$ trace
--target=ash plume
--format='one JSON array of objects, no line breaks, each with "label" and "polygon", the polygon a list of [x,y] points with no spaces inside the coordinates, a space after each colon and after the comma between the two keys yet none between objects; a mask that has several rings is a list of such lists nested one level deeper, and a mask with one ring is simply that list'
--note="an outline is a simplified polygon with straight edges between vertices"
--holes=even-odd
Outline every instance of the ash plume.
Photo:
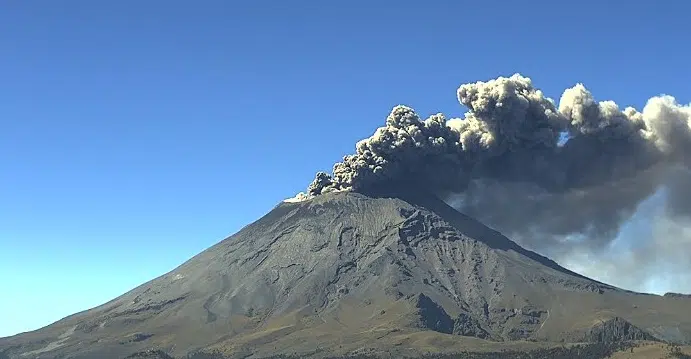
[{"label": "ash plume", "polygon": [[[630,106],[622,110],[612,101],[597,102],[592,95],[581,83],[563,92],[558,106],[532,85],[530,79],[517,74],[508,78],[502,77],[488,81],[461,85],[457,92],[459,102],[469,109],[464,118],[446,120],[443,114],[435,114],[424,120],[410,107],[400,105],[393,108],[383,127],[378,128],[372,136],[357,143],[355,152],[334,165],[332,174],[320,172],[308,189],[308,195],[317,195],[336,190],[361,190],[406,179],[439,193],[463,193],[471,179],[493,178],[508,182],[529,182],[551,192],[561,192],[604,184],[611,181],[634,176],[661,162],[683,162],[684,154],[691,144],[691,107],[679,105],[670,95],[651,98],[641,113]],[[567,134],[569,139],[564,146],[558,145],[561,134]]]},{"label": "ash plume", "polygon": [[[533,249],[559,257],[575,251],[601,252],[608,247],[642,202],[664,187],[668,194],[664,212],[670,219],[691,217],[691,155],[691,105],[680,105],[672,96],[662,95],[649,99],[641,111],[628,107],[621,109],[614,101],[597,101],[582,83],[564,91],[558,104],[535,87],[528,77],[516,75],[461,85],[457,90],[458,101],[468,109],[463,118],[448,119],[442,114],[435,114],[423,120],[412,108],[400,105],[393,108],[384,125],[376,130],[373,135],[357,143],[355,152],[334,165],[332,173],[319,172],[301,198],[307,198],[330,192],[347,190],[367,192],[373,189],[403,183],[440,196],[462,211],[483,221]],[[568,139],[564,144],[560,140],[564,135]]]}]

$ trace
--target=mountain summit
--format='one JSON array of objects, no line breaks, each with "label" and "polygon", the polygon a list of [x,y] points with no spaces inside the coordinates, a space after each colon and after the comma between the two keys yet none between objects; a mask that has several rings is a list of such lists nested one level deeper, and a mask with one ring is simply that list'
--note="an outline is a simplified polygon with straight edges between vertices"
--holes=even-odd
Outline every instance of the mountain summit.
[{"label": "mountain summit", "polygon": [[531,252],[431,195],[402,196],[391,194],[367,195],[350,191],[327,193],[301,202],[283,202],[257,221],[196,256],[170,272],[96,308],[67,317],[45,328],[0,340],[0,354],[13,358],[121,358],[153,347],[178,356],[203,349],[262,354],[286,352],[351,351],[367,347],[386,349],[404,343],[412,349],[465,342],[562,341],[661,340],[682,343],[691,343],[691,301],[682,297],[667,297],[629,292],[583,277],[538,254]]}]

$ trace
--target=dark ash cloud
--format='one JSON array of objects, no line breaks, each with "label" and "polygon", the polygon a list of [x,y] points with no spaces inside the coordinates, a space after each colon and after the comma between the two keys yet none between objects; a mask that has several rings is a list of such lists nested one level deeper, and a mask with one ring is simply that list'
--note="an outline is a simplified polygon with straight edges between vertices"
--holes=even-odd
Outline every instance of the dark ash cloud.
[{"label": "dark ash cloud", "polygon": [[[354,153],[335,164],[331,174],[320,172],[299,199],[342,190],[367,191],[372,188],[406,182],[447,199],[463,212],[476,217],[535,250],[560,257],[574,252],[603,253],[643,201],[664,187],[669,200],[665,201],[665,220],[688,220],[691,214],[691,106],[678,104],[673,97],[664,95],[651,98],[641,111],[629,107],[622,109],[613,101],[598,101],[581,83],[565,90],[558,104],[534,87],[530,79],[517,75],[461,85],[457,92],[459,103],[469,108],[464,118],[448,119],[441,114],[435,114],[423,120],[412,108],[400,105],[393,108],[384,125],[367,138],[358,142]],[[565,144],[559,143],[563,133],[569,137]]]}]

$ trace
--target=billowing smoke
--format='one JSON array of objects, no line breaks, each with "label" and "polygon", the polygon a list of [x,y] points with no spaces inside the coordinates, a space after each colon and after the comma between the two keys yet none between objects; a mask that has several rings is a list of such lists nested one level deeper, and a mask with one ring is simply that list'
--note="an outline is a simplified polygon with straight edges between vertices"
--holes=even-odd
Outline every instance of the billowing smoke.
[{"label": "billowing smoke", "polygon": [[664,210],[656,212],[655,225],[687,222],[691,215],[691,120],[691,106],[680,105],[670,95],[650,98],[642,111],[629,107],[622,110],[612,101],[598,102],[581,83],[565,91],[557,104],[534,87],[530,79],[517,74],[510,77],[461,85],[457,92],[459,102],[469,109],[464,118],[448,120],[440,113],[423,120],[411,107],[395,106],[385,122],[372,136],[357,143],[355,152],[334,165],[332,174],[320,172],[308,188],[306,197],[342,190],[364,191],[404,183],[441,196],[465,213],[475,216],[526,246],[566,262],[576,253],[599,256],[611,249],[623,226],[637,211],[641,203],[660,191],[665,190]]}]

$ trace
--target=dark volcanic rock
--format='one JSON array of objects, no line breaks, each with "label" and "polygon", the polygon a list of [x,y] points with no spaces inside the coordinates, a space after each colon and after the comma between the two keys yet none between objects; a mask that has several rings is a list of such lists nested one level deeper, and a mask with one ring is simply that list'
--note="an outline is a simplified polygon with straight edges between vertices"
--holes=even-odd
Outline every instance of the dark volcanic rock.
[{"label": "dark volcanic rock", "polygon": [[130,335],[120,342],[122,344],[137,342],[145,341],[153,336],[153,334],[145,333],[135,333],[131,335]]},{"label": "dark volcanic rock", "polygon": [[453,330],[454,322],[444,310],[442,307],[423,294],[419,294],[416,298],[415,305],[419,310],[419,313],[421,320],[422,327],[443,333],[451,334]]},{"label": "dark volcanic rock", "polygon": [[174,359],[173,357],[161,350],[156,350],[151,349],[144,351],[135,353],[128,356],[124,359]]},{"label": "dark volcanic rock", "polygon": [[616,317],[597,325],[588,331],[584,338],[584,342],[613,342],[622,341],[645,340],[654,341],[658,339],[621,318]]},{"label": "dark volcanic rock", "polygon": [[453,329],[453,334],[458,335],[476,337],[484,339],[488,339],[492,337],[486,330],[481,327],[480,323],[469,314],[467,313],[461,313],[454,322]]},{"label": "dark volcanic rock", "polygon": [[433,196],[370,196],[349,192],[327,194],[300,203],[282,203],[263,217],[169,272],[102,305],[66,318],[40,330],[0,340],[0,350],[12,359],[66,357],[74,359],[118,359],[154,347],[178,357],[206,348],[248,348],[268,353],[276,347],[288,352],[305,342],[305,350],[329,350],[329,345],[348,345],[340,338],[378,338],[375,345],[386,346],[388,338],[367,333],[429,330],[500,341],[520,339],[559,341],[579,323],[595,322],[603,310],[630,318],[632,325],[613,322],[589,334],[593,339],[628,338],[648,338],[635,327],[655,331],[657,337],[671,336],[680,343],[691,339],[691,319],[684,301],[627,292],[580,276],[539,255],[518,246],[503,235],[458,212]]},{"label": "dark volcanic rock", "polygon": [[669,292],[664,294],[665,297],[676,298],[678,298],[691,299],[691,294],[686,294]]}]

